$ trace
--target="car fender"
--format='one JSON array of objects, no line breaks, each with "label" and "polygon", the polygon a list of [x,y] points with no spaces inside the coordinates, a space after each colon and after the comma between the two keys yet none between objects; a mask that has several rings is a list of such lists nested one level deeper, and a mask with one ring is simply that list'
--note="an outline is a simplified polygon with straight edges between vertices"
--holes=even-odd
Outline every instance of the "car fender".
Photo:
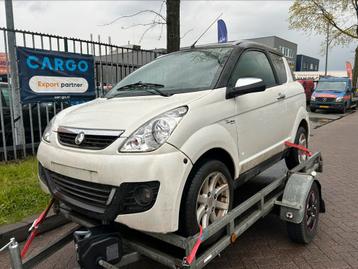
[{"label": "car fender", "polygon": [[290,142],[294,143],[294,142],[299,126],[303,119],[304,120],[307,122],[308,130],[308,136],[307,138],[309,143],[310,125],[310,124],[308,112],[307,112],[305,107],[300,107],[296,116],[296,117],[291,133],[290,138]]},{"label": "car fender", "polygon": [[231,157],[233,161],[235,169],[235,178],[238,178],[239,172],[239,159],[238,148],[237,143],[235,139],[225,127],[220,123],[217,123],[204,127],[198,130],[190,136],[180,148],[180,149],[191,161],[194,165],[198,161],[200,157],[208,151],[215,148],[219,148],[225,150]]}]

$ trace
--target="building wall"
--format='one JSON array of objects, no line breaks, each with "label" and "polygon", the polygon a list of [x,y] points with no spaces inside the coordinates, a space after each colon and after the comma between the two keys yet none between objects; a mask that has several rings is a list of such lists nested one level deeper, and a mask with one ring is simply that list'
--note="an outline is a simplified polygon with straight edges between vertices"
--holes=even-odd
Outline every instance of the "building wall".
[{"label": "building wall", "polygon": [[319,69],[319,59],[314,58],[306,55],[297,55],[296,67],[296,71],[318,71]]}]

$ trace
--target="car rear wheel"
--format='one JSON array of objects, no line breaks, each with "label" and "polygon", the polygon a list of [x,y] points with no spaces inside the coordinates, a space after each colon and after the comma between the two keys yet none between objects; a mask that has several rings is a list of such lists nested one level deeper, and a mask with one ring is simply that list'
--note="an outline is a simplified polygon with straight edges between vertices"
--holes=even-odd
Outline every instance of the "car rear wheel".
[{"label": "car rear wheel", "polygon": [[[206,160],[197,170],[193,176],[184,198],[181,210],[181,234],[185,236],[193,235],[199,232],[199,224],[204,229],[214,222],[223,217],[231,210],[233,202],[233,186],[232,177],[227,167],[221,161],[215,160]],[[209,239],[212,243],[213,238]]]},{"label": "car rear wheel", "polygon": [[[288,168],[291,169],[303,162],[307,160],[307,155],[302,151],[292,148],[291,148],[285,158],[285,161]],[[307,148],[308,146],[308,139],[307,135],[308,135],[307,131],[304,127],[300,126],[298,130],[295,139],[294,143],[304,147]]]}]

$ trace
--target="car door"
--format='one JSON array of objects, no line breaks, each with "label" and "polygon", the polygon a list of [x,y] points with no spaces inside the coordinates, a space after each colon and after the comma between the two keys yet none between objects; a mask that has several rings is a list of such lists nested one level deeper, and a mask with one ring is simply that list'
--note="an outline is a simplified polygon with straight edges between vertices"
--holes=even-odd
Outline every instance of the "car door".
[{"label": "car door", "polygon": [[272,156],[282,150],[282,141],[284,137],[284,132],[282,129],[282,121],[285,111],[281,109],[281,104],[285,98],[281,87],[277,84],[275,75],[268,57],[264,51],[250,49],[243,52],[239,58],[229,80],[228,86],[233,87],[239,78],[258,78],[262,79],[266,86],[266,90],[262,92],[252,93],[236,97],[237,112],[236,119],[238,134],[238,141],[240,164],[240,171],[244,172],[254,167]]},{"label": "car door", "polygon": [[[288,72],[291,72],[288,64],[284,57],[270,52],[269,56],[276,74],[277,82],[277,87],[280,93],[283,98],[278,102],[279,108],[282,112],[284,112],[281,118],[281,136],[284,141],[289,140],[293,128],[295,123],[298,112],[301,107],[305,107],[306,97],[302,98],[305,93],[297,86],[298,84],[288,80]],[[305,85],[309,88],[309,83]]]}]

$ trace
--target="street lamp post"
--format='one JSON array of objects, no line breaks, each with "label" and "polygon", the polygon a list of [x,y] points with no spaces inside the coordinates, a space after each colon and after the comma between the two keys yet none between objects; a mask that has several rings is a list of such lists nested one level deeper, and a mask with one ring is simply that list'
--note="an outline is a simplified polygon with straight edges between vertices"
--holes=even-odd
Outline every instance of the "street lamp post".
[{"label": "street lamp post", "polygon": [[326,38],[326,42],[325,59],[325,76],[327,76],[328,70],[328,60],[329,44],[329,34],[330,26],[328,22],[327,23]]}]

